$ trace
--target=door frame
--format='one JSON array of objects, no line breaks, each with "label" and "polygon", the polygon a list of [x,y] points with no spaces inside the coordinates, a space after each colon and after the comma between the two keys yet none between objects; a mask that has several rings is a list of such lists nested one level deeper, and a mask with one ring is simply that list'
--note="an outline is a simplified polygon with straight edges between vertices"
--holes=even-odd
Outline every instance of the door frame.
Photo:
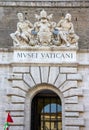
[{"label": "door frame", "polygon": [[54,93],[58,95],[58,96],[61,100],[62,108],[62,130],[65,130],[65,124],[64,126],[65,122],[65,118],[64,114],[65,116],[64,105],[64,99],[63,95],[57,87],[47,84],[42,84],[38,85],[30,89],[27,93],[25,103],[25,115],[24,119],[25,123],[24,130],[28,130],[26,129],[31,130],[31,106],[32,100],[36,94],[37,95],[40,91],[46,90],[50,90],[54,92]]},{"label": "door frame", "polygon": [[[59,123],[58,118],[58,106],[60,105],[62,108],[61,100],[57,94],[50,90],[43,90],[36,95],[34,97],[32,100],[31,107],[31,130],[39,130],[40,127],[40,130],[41,130],[42,126],[42,123],[44,128],[45,126],[44,124],[46,123],[46,127],[47,127],[47,123],[49,124],[48,129],[52,128],[51,127],[52,122],[54,126],[54,122],[51,117],[51,116],[55,116],[55,120],[57,124]],[[45,109],[46,106],[47,108],[47,110],[49,114],[45,113],[44,109]],[[45,115],[49,116],[49,119],[47,120],[45,120]],[[59,125],[56,126],[58,130],[59,128],[60,130]],[[52,106],[54,106],[55,104],[55,111],[54,110]],[[61,115],[62,116],[62,112],[60,109],[60,113]],[[61,116],[61,119],[63,118]],[[54,112],[52,112],[53,110]],[[43,119],[42,117],[43,115]],[[62,121],[61,122],[62,124]]]}]

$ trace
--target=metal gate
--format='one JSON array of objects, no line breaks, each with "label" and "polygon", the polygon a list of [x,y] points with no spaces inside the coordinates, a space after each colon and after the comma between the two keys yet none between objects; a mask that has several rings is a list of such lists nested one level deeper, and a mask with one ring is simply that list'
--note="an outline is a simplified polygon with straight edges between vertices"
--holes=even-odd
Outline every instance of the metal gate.
[{"label": "metal gate", "polygon": [[45,90],[46,91],[42,91],[35,96],[32,101],[31,112],[31,130],[62,130],[62,107],[60,98],[55,93],[51,91]]}]

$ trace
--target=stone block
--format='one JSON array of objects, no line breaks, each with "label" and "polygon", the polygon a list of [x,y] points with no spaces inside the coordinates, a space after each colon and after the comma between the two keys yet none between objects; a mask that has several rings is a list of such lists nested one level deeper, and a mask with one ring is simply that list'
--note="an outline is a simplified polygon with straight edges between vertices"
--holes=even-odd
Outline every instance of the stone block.
[{"label": "stone block", "polygon": [[74,97],[65,98],[65,103],[67,104],[70,103],[68,104],[73,104],[78,103],[78,97],[76,96],[72,96]]},{"label": "stone block", "polygon": [[82,118],[65,118],[65,125],[70,126],[84,126],[85,122],[84,124],[84,119]]},{"label": "stone block", "polygon": [[66,126],[65,130],[79,130],[79,127],[75,126]]},{"label": "stone block", "polygon": [[16,96],[12,96],[11,98],[11,102],[14,103],[19,103],[17,104],[22,103],[24,104],[25,102],[25,98]]},{"label": "stone block", "polygon": [[86,112],[89,112],[89,103],[88,105],[89,99],[88,97],[88,103],[87,101],[84,106]]},{"label": "stone block", "polygon": [[49,67],[40,67],[40,70],[41,74],[40,72],[41,76],[40,74],[41,78],[41,82],[43,83],[47,83],[48,82],[49,72]]},{"label": "stone block", "polygon": [[24,117],[24,112],[22,111],[23,112],[19,111],[15,111],[13,112],[14,111],[10,112],[12,117]]},{"label": "stone block", "polygon": [[18,88],[10,88],[12,89],[8,89],[7,92],[7,96],[14,96],[25,97],[26,96],[26,92]]},{"label": "stone block", "polygon": [[79,96],[83,96],[83,90],[81,89],[71,89],[63,93],[64,97]]},{"label": "stone block", "polygon": [[22,78],[22,74],[11,74],[8,76],[8,80],[15,80],[13,79],[17,80],[21,80]]},{"label": "stone block", "polygon": [[72,112],[70,111],[74,112],[72,111],[76,112],[74,111],[79,112],[83,112],[84,110],[84,106],[80,104],[66,104],[65,107],[65,111],[69,111]]},{"label": "stone block", "polygon": [[59,88],[66,80],[66,74],[59,74],[54,84],[55,86]]},{"label": "stone block", "polygon": [[29,67],[23,67],[19,66],[21,67],[13,67],[13,73],[24,73],[29,72]]},{"label": "stone block", "polygon": [[79,117],[79,112],[65,112],[65,117]]},{"label": "stone block", "polygon": [[77,73],[77,68],[71,67],[60,67],[60,73]]},{"label": "stone block", "polygon": [[41,82],[40,69],[40,67],[31,67],[30,70],[30,72],[32,76],[33,77],[35,82],[37,83],[35,84],[40,84]]},{"label": "stone block", "polygon": [[36,84],[33,78],[30,74],[24,74],[23,79],[24,82],[30,87],[34,87]]},{"label": "stone block", "polygon": [[13,117],[14,125],[20,125],[18,126],[24,125],[24,117]]},{"label": "stone block", "polygon": [[24,111],[24,104],[10,104],[9,106],[8,104],[5,110],[8,111]]},{"label": "stone block", "polygon": [[23,126],[13,125],[15,126],[10,126],[9,130],[23,130],[24,126]]},{"label": "stone block", "polygon": [[54,84],[55,80],[56,80],[59,73],[59,67],[50,67],[50,70],[48,83],[50,84]]},{"label": "stone block", "polygon": [[62,92],[66,91],[71,88],[77,88],[77,81],[66,81],[60,88],[60,89]]},{"label": "stone block", "polygon": [[27,92],[29,90],[29,86],[22,80],[13,80],[12,84],[13,82],[13,87],[18,87],[16,88],[22,89],[22,90]]},{"label": "stone block", "polygon": [[67,80],[76,80],[81,81],[82,79],[82,75],[80,74],[67,74]]}]

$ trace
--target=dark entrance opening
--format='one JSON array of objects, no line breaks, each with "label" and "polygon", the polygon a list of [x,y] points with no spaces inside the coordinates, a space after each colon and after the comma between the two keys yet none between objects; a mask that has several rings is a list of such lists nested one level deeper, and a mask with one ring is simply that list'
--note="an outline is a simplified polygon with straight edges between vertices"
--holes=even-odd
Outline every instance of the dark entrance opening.
[{"label": "dark entrance opening", "polygon": [[62,107],[60,97],[59,99],[58,95],[51,91],[45,90],[43,91],[42,91],[35,96],[32,101],[31,108],[31,130],[62,130]]}]

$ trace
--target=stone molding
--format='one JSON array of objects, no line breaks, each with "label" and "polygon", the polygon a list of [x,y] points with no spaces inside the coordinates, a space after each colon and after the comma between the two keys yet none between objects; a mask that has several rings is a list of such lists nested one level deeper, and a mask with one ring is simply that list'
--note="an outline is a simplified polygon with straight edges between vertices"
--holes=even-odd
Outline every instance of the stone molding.
[{"label": "stone molding", "polygon": [[[37,50],[38,49],[38,51],[42,51],[44,50],[49,51],[53,50],[52,51],[54,50],[55,52],[56,50],[59,51],[61,49],[63,52],[65,49],[61,47],[62,48],[57,49],[59,48],[53,48],[53,47],[49,49],[48,47],[46,48],[47,47],[41,48],[36,48],[36,47],[32,49],[31,47],[29,48],[13,48],[7,49],[9,48],[3,49],[5,48],[0,48],[0,66],[10,66],[10,65],[14,67],[14,66],[18,66],[19,67],[19,64],[21,65],[20,66],[25,67],[23,66],[28,67],[29,65],[29,63],[25,63],[21,64],[19,63],[15,63],[13,61],[13,55],[14,51],[20,51],[18,50],[25,51],[31,51],[29,50],[37,51]],[[78,50],[71,48],[71,50],[68,48],[66,48],[67,52],[68,50],[73,51],[73,50],[77,52],[77,59],[76,63],[65,63],[59,64],[61,63],[57,64],[52,64],[52,66],[59,66],[63,65],[62,66],[62,67],[71,66],[69,67],[73,66],[71,67],[84,66],[89,66],[89,59],[88,61],[89,57],[88,56],[89,52],[87,50],[83,52],[84,51],[80,51],[77,49]],[[31,63],[30,66],[44,66],[46,65],[47,67],[47,64],[43,65],[45,64],[35,64]],[[62,72],[63,73],[68,70],[66,69],[68,68],[64,68]],[[74,69],[72,70],[75,71],[76,74],[76,70]],[[48,66],[51,66],[51,65],[48,64]],[[62,71],[62,68],[61,69]]]},{"label": "stone molding", "polygon": [[69,8],[74,7],[75,8],[76,7],[80,7],[85,8],[89,7],[89,1],[18,1],[14,2],[13,0],[13,2],[9,1],[7,2],[0,2],[0,6],[6,7],[10,6],[15,7],[21,6],[26,7],[71,7]]}]

